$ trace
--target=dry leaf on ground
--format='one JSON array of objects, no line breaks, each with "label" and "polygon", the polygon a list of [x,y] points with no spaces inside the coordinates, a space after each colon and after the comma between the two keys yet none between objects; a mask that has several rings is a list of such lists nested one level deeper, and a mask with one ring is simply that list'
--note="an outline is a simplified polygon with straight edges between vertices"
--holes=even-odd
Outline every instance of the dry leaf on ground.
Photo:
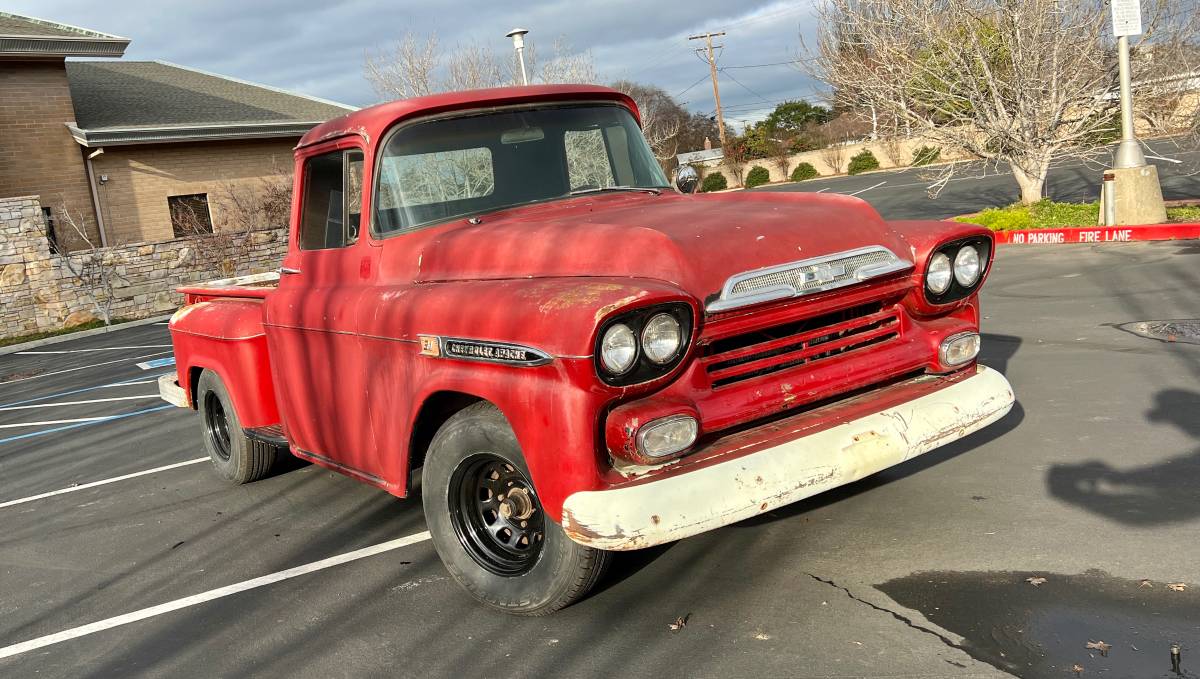
[{"label": "dry leaf on ground", "polygon": [[1181,582],[1179,583],[1169,583],[1165,586],[1173,591],[1180,592],[1187,590],[1187,584]]},{"label": "dry leaf on ground", "polygon": [[1112,646],[1104,641],[1091,641],[1089,640],[1086,645],[1086,648],[1092,650],[1098,650],[1102,656],[1107,656],[1108,652]]},{"label": "dry leaf on ground", "polygon": [[1025,579],[1026,582],[1034,586],[1039,586],[1047,581],[1046,577],[1036,576],[1032,576]]}]

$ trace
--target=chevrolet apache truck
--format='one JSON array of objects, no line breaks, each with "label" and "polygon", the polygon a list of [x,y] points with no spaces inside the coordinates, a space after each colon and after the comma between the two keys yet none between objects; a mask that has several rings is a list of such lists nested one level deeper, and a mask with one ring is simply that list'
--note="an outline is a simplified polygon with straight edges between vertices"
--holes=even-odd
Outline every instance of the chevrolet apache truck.
[{"label": "chevrolet apache truck", "polygon": [[884,220],[859,198],[831,194],[735,192],[692,196],[673,190],[641,133],[637,105],[623,93],[594,86],[532,86],[446,94],[381,104],[317,126],[297,144],[289,244],[278,275],[184,287],[185,303],[170,322],[178,371],[159,380],[164,399],[199,412],[203,439],[217,472],[236,484],[260,479],[287,453],[404,497],[418,485],[433,546],[453,577],[479,601],[509,613],[548,614],[582,597],[598,580],[614,552],[649,547],[715,529],[871,475],[990,425],[1009,412],[1015,398],[1003,375],[978,364],[979,289],[989,273],[994,247],[988,230],[962,223]]}]

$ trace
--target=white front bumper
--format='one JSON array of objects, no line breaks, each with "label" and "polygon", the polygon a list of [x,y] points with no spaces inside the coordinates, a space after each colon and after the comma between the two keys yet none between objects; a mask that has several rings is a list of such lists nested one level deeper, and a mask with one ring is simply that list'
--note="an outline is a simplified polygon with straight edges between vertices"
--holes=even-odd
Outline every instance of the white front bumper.
[{"label": "white front bumper", "polygon": [[863,478],[972,433],[1002,418],[1013,407],[1014,394],[1003,374],[979,365],[976,374],[935,392],[800,438],[728,461],[634,485],[572,493],[564,503],[562,525],[573,541],[603,550],[634,550],[668,542],[727,525]]},{"label": "white front bumper", "polygon": [[169,373],[159,376],[157,381],[160,397],[165,401],[178,407],[186,408],[190,408],[191,406],[183,389],[179,385],[175,373]]}]

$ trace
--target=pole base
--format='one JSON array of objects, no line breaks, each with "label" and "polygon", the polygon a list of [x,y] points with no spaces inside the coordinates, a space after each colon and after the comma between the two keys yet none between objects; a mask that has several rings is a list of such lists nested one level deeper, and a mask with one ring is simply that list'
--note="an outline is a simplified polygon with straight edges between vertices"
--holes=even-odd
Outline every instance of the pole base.
[{"label": "pole base", "polygon": [[1115,225],[1144,225],[1165,223],[1167,219],[1157,168],[1151,164],[1133,168],[1119,168],[1108,171],[1113,174],[1113,182],[1104,182],[1105,188],[1112,187],[1115,211]]},{"label": "pole base", "polygon": [[1142,148],[1139,142],[1135,140],[1128,139],[1120,142],[1116,151],[1114,158],[1114,168],[1125,169],[1141,168],[1147,164]]}]

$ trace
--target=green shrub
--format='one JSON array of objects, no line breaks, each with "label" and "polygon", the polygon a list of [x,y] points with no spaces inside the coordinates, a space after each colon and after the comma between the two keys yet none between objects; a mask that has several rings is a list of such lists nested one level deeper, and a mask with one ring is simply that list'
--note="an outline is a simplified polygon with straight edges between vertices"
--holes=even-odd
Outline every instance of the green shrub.
[{"label": "green shrub", "polygon": [[880,165],[878,160],[871,151],[865,149],[850,159],[847,172],[850,176],[873,170],[879,169]]},{"label": "green shrub", "polygon": [[977,215],[957,218],[961,222],[977,224],[993,231],[1000,231],[1028,229],[1033,227],[1033,220],[1028,206],[1013,206],[1006,208],[994,208],[986,209]]},{"label": "green shrub", "polygon": [[911,166],[924,166],[932,164],[939,160],[941,151],[940,147],[922,146],[914,150]]},{"label": "green shrub", "polygon": [[1047,198],[1029,206],[1029,211],[1032,218],[1033,228],[1073,227],[1094,225],[1098,222],[1099,210],[1099,203],[1056,203]]},{"label": "green shrub", "polygon": [[819,173],[812,164],[806,162],[802,162],[794,169],[790,177],[791,181],[798,182],[818,177]]},{"label": "green shrub", "polygon": [[1196,222],[1200,221],[1200,206],[1182,206],[1178,207],[1168,207],[1167,210],[1168,221],[1173,222]]},{"label": "green shrub", "polygon": [[728,188],[728,183],[726,178],[723,173],[717,171],[707,175],[703,179],[700,192],[708,192],[719,191]]},{"label": "green shrub", "polygon": [[754,165],[746,175],[745,184],[745,188],[754,188],[770,182],[770,177],[768,169],[758,165]]}]

